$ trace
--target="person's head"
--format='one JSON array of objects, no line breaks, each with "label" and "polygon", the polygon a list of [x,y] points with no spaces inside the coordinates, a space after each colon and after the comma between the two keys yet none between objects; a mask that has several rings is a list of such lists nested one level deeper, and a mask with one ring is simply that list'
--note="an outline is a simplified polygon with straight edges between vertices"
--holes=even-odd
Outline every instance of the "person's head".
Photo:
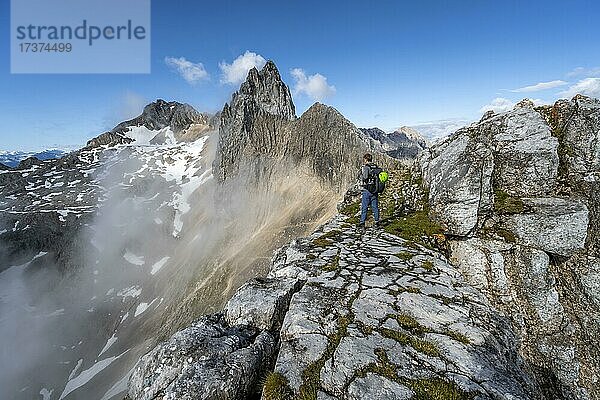
[{"label": "person's head", "polygon": [[371,154],[370,153],[366,153],[365,155],[364,153],[363,160],[364,164],[367,164],[372,162],[373,158]]}]

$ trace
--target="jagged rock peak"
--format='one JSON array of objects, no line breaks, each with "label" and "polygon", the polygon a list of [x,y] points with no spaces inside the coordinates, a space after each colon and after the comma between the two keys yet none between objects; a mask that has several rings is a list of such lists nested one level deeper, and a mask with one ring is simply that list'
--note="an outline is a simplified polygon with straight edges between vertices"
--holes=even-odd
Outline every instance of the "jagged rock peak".
[{"label": "jagged rock peak", "polygon": [[234,93],[230,106],[226,104],[224,112],[232,108],[238,107],[250,101],[254,102],[256,107],[270,114],[281,116],[288,119],[296,118],[295,109],[289,88],[283,81],[276,66],[270,59],[260,71],[253,67],[249,72],[246,80],[241,86],[238,92]]}]

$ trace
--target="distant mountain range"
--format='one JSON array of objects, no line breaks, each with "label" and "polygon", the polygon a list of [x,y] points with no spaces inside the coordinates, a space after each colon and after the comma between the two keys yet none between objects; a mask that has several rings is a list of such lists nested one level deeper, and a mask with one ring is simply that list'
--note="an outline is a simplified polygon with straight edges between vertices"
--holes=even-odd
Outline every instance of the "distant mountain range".
[{"label": "distant mountain range", "polygon": [[9,151],[4,151],[0,150],[0,164],[13,168],[18,166],[21,161],[31,157],[39,158],[37,159],[42,160],[56,159],[65,155],[70,151],[59,149],[49,149],[38,152]]}]

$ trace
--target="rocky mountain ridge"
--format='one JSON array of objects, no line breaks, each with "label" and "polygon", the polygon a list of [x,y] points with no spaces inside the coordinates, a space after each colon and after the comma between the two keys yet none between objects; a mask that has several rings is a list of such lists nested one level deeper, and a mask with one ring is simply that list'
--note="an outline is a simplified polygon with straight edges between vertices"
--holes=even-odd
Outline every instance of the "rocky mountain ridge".
[{"label": "rocky mountain ridge", "polygon": [[[271,62],[260,72],[254,69],[222,117],[204,115],[183,104],[158,100],[146,107],[141,115],[90,141],[86,147],[57,160],[42,161],[35,158],[24,160],[17,168],[0,171],[0,290],[3,294],[2,316],[11,323],[0,326],[0,333],[6,337],[20,337],[19,343],[4,342],[2,350],[23,362],[21,369],[3,363],[0,378],[0,397],[29,400],[42,391],[51,399],[71,399],[86,395],[110,400],[123,392],[133,365],[148,347],[188,324],[200,314],[218,309],[245,280],[265,272],[271,252],[293,238],[306,235],[334,214],[336,198],[355,175],[354,167],[370,146],[360,138],[358,129],[332,108],[317,104],[301,118],[296,118],[289,91]],[[219,184],[212,178],[220,173],[214,154],[225,160],[222,167],[247,174],[228,173],[226,182]],[[216,153],[218,120],[224,123],[221,138],[228,138]],[[358,149],[351,157],[336,147],[342,141]],[[347,163],[343,174],[338,173],[340,163]],[[235,148],[244,149],[239,155],[227,151]],[[290,146],[283,143],[277,137],[288,138]],[[27,312],[18,312],[26,302]],[[282,119],[281,130],[273,130]]]},{"label": "rocky mountain ridge", "polygon": [[[595,234],[597,201],[598,100],[580,96],[539,109],[526,100],[504,114],[486,114],[480,122],[463,129],[424,152],[414,166],[393,173],[398,182],[384,201],[384,232],[375,230],[360,236],[353,231],[358,206],[351,194],[341,206],[339,215],[310,236],[291,243],[276,253],[268,276],[241,287],[220,314],[199,320],[194,326],[180,332],[142,358],[132,376],[128,394],[133,400],[163,398],[251,398],[260,394],[263,399],[414,399],[597,399],[598,361],[597,327],[600,314],[597,292],[600,282],[597,266]],[[236,345],[222,350],[219,343],[233,343],[230,335],[236,335]],[[227,379],[220,378],[227,371],[244,371]]]},{"label": "rocky mountain ridge", "polygon": [[371,139],[377,141],[380,147],[380,151],[396,159],[406,159],[411,160],[417,157],[427,146],[427,141],[416,129],[404,126],[392,132],[388,133],[378,128],[361,128],[360,130],[367,136],[367,140]]},{"label": "rocky mountain ridge", "polygon": [[[7,269],[0,280],[43,272],[50,263],[65,265],[90,257],[90,286],[85,288],[84,314],[73,318],[69,305],[32,311],[66,329],[74,320],[89,321],[85,341],[52,345],[66,364],[38,366],[33,377],[53,370],[59,383],[42,388],[52,398],[69,399],[92,393],[106,400],[120,397],[126,388],[131,399],[240,399],[244,398],[389,399],[598,399],[598,331],[598,141],[599,101],[581,96],[537,109],[526,100],[507,113],[490,114],[430,148],[421,148],[417,162],[390,158],[377,132],[362,132],[332,107],[317,103],[298,118],[289,91],[272,61],[260,71],[254,70],[220,115],[219,138],[212,132],[216,121],[185,106],[159,100],[148,106],[140,117],[99,137],[87,147],[58,161],[27,160],[16,170],[0,171],[2,218],[0,232]],[[354,191],[348,192],[338,214],[311,234],[316,223],[333,215],[334,202],[354,183],[363,152],[369,151],[393,175],[382,201],[382,228],[360,235],[354,230],[359,205]],[[91,229],[91,252],[77,256],[74,246],[85,229]],[[278,245],[300,237],[277,251],[265,271],[265,257]],[[397,140],[414,139],[412,132],[400,132]],[[25,386],[21,398],[38,394]],[[219,142],[213,163],[211,141]],[[209,186],[213,175],[219,183]],[[117,270],[126,274],[110,277]]]},{"label": "rocky mountain ridge", "polygon": [[377,161],[384,166],[391,166],[396,163],[393,159],[377,152],[377,147],[366,139],[362,132],[332,107],[317,103],[312,106],[297,119],[289,89],[282,80],[273,62],[269,61],[260,72],[254,68],[250,70],[247,80],[233,96],[230,104],[226,104],[221,114],[219,145],[215,165],[215,174],[223,182],[229,177],[238,175],[238,171],[251,171],[259,176],[275,173],[280,169],[286,170],[303,169],[308,173],[319,177],[342,193],[356,178],[356,172],[360,165],[363,153],[376,152]]}]

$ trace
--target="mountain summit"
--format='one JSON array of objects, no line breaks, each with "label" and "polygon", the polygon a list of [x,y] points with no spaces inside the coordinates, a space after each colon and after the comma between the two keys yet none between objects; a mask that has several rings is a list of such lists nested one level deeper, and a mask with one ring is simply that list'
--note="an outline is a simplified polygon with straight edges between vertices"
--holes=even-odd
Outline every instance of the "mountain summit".
[{"label": "mountain summit", "polygon": [[340,188],[348,186],[354,179],[364,152],[375,152],[377,161],[384,166],[393,164],[393,160],[378,152],[374,144],[365,139],[361,131],[336,110],[332,107],[317,103],[312,106],[301,116],[297,119],[289,88],[282,80],[274,63],[270,60],[260,72],[255,69],[250,70],[247,79],[233,96],[230,104],[226,104],[221,114],[219,145],[214,168],[215,174],[222,181],[237,175],[239,171],[251,171],[256,175],[250,178],[267,175],[276,168],[277,164],[286,163],[295,168],[301,167],[308,169],[307,173],[313,174]]}]

